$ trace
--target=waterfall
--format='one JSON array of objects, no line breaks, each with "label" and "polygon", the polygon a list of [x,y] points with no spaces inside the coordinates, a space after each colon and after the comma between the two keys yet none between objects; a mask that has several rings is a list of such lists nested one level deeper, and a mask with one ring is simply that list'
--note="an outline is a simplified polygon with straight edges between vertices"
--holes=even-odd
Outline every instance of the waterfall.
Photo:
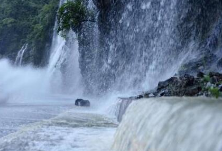
[{"label": "waterfall", "polygon": [[124,117],[117,131],[115,141],[113,148],[114,151],[182,151],[186,151],[190,150],[195,151],[222,151],[222,126],[221,128],[222,121],[221,116],[222,112],[221,111],[222,105],[221,100],[212,99],[206,98],[157,98],[155,99],[140,100],[131,104]]},{"label": "waterfall", "polygon": [[80,85],[81,81],[81,77],[78,60],[79,55],[78,48],[78,42],[76,36],[77,35],[73,32],[71,30],[67,36],[66,40],[58,35],[56,35],[56,39],[54,43],[53,41],[52,48],[52,50],[48,68],[48,73],[49,73],[52,91],[59,93],[72,94],[70,93],[77,94],[81,94],[81,89]]},{"label": "waterfall", "polygon": [[[15,63],[18,67],[14,67],[7,59],[0,59],[0,92],[1,90],[0,102],[7,102],[7,100],[22,100],[27,97],[31,100],[41,97],[58,94],[66,95],[81,96],[82,92],[81,81],[81,77],[78,58],[79,58],[78,43],[75,33],[71,31],[67,34],[67,38],[62,37],[56,32],[57,28],[57,21],[55,24],[51,48],[50,50],[51,52],[48,66],[41,69],[37,69],[30,65],[24,67],[20,65],[22,65],[24,53],[25,53],[29,44],[25,44],[18,53]],[[65,2],[61,0],[60,5]]]},{"label": "waterfall", "polygon": [[15,65],[20,66],[22,65],[23,57],[26,50],[27,50],[28,44],[24,44],[20,50],[19,50],[15,61]]},{"label": "waterfall", "polygon": [[[49,87],[53,93],[69,94],[73,95],[77,94],[80,95],[82,94],[81,79],[81,75],[80,71],[78,57],[79,59],[78,42],[76,35],[73,31],[71,31],[67,34],[66,38],[60,36],[57,32],[57,22],[56,20],[55,24],[52,43],[51,50],[50,58],[49,60],[48,71]],[[60,2],[60,6],[66,1],[62,0]]]},{"label": "waterfall", "polygon": [[[98,25],[99,33],[96,29],[84,30],[86,35],[85,39],[96,34],[98,35],[98,47],[93,45],[96,40],[91,38],[86,42],[90,47],[84,45],[80,58],[81,70],[86,83],[90,90],[94,90],[97,95],[107,91],[108,92],[115,91],[123,93],[136,93],[152,89],[156,87],[159,81],[165,80],[170,77],[175,75],[184,63],[194,59],[200,58],[202,54],[206,53],[207,49],[206,45],[209,37],[213,34],[215,25],[216,25],[221,15],[221,1],[214,0],[212,3],[206,0],[202,2],[197,1],[181,0],[120,0],[109,6],[109,9],[105,11],[100,11],[98,18]],[[215,45],[220,45],[219,41],[219,37],[213,39]],[[213,48],[213,53],[219,48]],[[87,65],[87,69],[83,68]]]}]

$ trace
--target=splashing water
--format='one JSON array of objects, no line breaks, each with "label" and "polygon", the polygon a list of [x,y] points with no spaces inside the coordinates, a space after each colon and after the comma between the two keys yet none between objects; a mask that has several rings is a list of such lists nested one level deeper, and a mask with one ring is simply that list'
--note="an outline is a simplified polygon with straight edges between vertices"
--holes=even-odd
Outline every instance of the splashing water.
[{"label": "splashing water", "polygon": [[[49,63],[47,67],[38,69],[30,65],[22,66],[23,57],[28,45],[24,45],[19,52],[14,66],[8,59],[1,59],[0,62],[0,128],[0,137],[8,134],[17,131],[21,125],[39,121],[41,120],[50,118],[55,116],[62,111],[66,110],[73,106],[76,98],[81,96],[82,91],[81,82],[81,77],[78,60],[79,53],[78,50],[78,44],[75,33],[71,32],[68,35],[66,39],[63,38],[57,34],[56,29],[57,23],[55,23],[55,27],[51,49],[51,53]],[[60,5],[65,1],[61,0]]]},{"label": "splashing water", "polygon": [[65,39],[60,36],[56,33],[55,34],[53,40],[51,52],[51,55],[49,63],[48,70],[50,82],[50,87],[54,93],[72,94],[72,95],[76,94],[81,95],[82,91],[81,82],[81,76],[80,72],[78,59],[79,55],[78,48],[78,42],[76,38],[76,34],[74,32],[70,31],[67,35],[67,39]]},{"label": "splashing water", "polygon": [[[15,100],[29,97],[33,98],[43,96],[59,94],[66,95],[75,95],[82,96],[81,77],[78,59],[79,55],[78,48],[78,42],[76,38],[76,34],[71,31],[68,34],[66,39],[57,34],[57,22],[56,20],[53,34],[52,45],[50,50],[51,52],[48,66],[46,68],[40,69],[33,68],[32,66],[21,67],[23,59],[24,54],[27,50],[28,44],[23,45],[16,58],[15,65],[20,67],[14,67],[8,60],[4,59],[0,60],[1,75],[0,76],[0,82],[1,94],[0,99],[3,103],[9,98]],[[61,0],[59,5],[61,6],[65,1]]]},{"label": "splashing water", "polygon": [[45,79],[46,71],[45,69],[34,69],[30,66],[22,67],[13,66],[9,61],[5,59],[1,59],[0,62],[0,81],[1,101],[5,101],[6,98],[14,100],[18,99],[18,100],[23,97],[30,97],[32,98],[39,95],[43,95],[47,93],[49,93],[45,89],[46,84],[47,82],[43,79]]},{"label": "splashing water", "polygon": [[7,136],[0,139],[0,149],[10,150],[25,151],[36,151],[40,150],[49,151],[62,151],[66,150],[73,151],[110,151],[111,145],[113,140],[115,129],[117,124],[114,120],[102,115],[91,112],[92,113],[81,111],[84,113],[78,113],[80,109],[75,108],[69,111],[49,120],[44,121],[29,125],[24,127],[17,132],[13,134]]},{"label": "splashing water", "polygon": [[15,61],[15,65],[20,66],[22,65],[23,57],[26,50],[27,50],[28,44],[24,44],[26,45],[23,45],[21,49],[20,49],[18,53]]}]

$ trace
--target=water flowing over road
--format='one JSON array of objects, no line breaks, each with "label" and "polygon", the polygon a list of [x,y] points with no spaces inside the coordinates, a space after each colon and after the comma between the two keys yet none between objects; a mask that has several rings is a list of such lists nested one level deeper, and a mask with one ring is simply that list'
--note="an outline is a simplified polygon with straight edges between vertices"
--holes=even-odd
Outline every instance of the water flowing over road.
[{"label": "water flowing over road", "polygon": [[222,120],[221,116],[222,112],[222,100],[205,98],[190,98],[183,97],[185,98],[168,97],[170,98],[153,98],[140,100],[131,104],[124,117],[123,116],[123,120],[118,128],[113,147],[113,151],[189,151],[187,150],[196,151],[222,151]]}]

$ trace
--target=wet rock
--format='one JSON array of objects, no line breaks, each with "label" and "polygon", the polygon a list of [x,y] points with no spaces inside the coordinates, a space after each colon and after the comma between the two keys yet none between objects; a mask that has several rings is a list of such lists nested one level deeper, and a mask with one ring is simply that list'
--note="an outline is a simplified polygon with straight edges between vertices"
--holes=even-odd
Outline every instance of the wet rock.
[{"label": "wet rock", "polygon": [[221,93],[222,91],[222,85],[219,85],[219,89]]},{"label": "wet rock", "polygon": [[186,74],[184,76],[180,77],[181,82],[182,86],[181,84],[182,87],[186,87],[194,85],[194,76],[193,76]]},{"label": "wet rock", "polygon": [[183,76],[177,77],[173,77],[165,81],[161,82],[160,81],[157,88],[157,92],[158,96],[193,96],[197,95],[201,90],[201,83],[200,78],[196,78],[193,76],[186,74]]},{"label": "wet rock", "polygon": [[194,86],[187,89],[186,90],[184,94],[184,96],[196,96],[200,93],[202,89],[201,86],[197,86],[199,85],[195,86]]},{"label": "wet rock", "polygon": [[90,106],[90,101],[89,100],[77,99],[75,102],[76,107],[77,106],[88,107]]},{"label": "wet rock", "polygon": [[189,61],[188,63],[183,64],[179,70],[179,72],[178,72],[180,76],[181,76],[188,73],[191,74],[195,75],[200,72],[209,72],[207,71],[212,70],[212,64],[216,63],[215,62],[216,59],[217,61],[217,56],[214,54],[206,51],[205,53],[207,54],[203,54],[203,56]]},{"label": "wet rock", "polygon": [[145,92],[143,97],[145,98],[149,98],[151,93],[146,92],[146,94]]},{"label": "wet rock", "polygon": [[143,95],[139,95],[134,98],[136,99],[140,99],[144,97]]},{"label": "wet rock", "polygon": [[219,59],[218,63],[217,61],[217,66],[218,68],[222,68],[222,57],[221,59]]},{"label": "wet rock", "polygon": [[217,72],[209,72],[209,76],[211,77],[215,77],[214,76],[220,79],[221,81],[222,79],[222,74]]},{"label": "wet rock", "polygon": [[204,73],[202,72],[198,72],[197,75],[198,78],[203,78],[204,77]]},{"label": "wet rock", "polygon": [[[214,96],[210,90],[213,89],[220,89],[218,90],[222,91],[222,85],[221,87],[222,79],[222,74],[217,72],[211,72],[208,74],[204,74],[203,72],[199,72],[197,75],[197,77],[195,77],[191,75],[185,74],[183,76],[177,77],[173,77],[165,81],[159,82],[156,92],[153,92],[158,94],[156,96],[162,97],[163,96],[198,96],[202,95],[207,96]],[[210,78],[208,79],[210,80],[206,80],[206,77]]]},{"label": "wet rock", "polygon": [[157,91],[158,91],[167,87],[171,84],[172,84],[178,81],[178,78],[176,77],[171,77],[171,78],[165,81],[159,82],[158,85]]},{"label": "wet rock", "polygon": [[115,3],[117,0],[93,0],[94,4],[100,9],[106,9],[110,7],[111,7],[111,5]]},{"label": "wet rock", "polygon": [[210,82],[213,84],[215,84],[219,81],[218,80],[216,76],[214,76],[210,78]]},{"label": "wet rock", "polygon": [[143,94],[143,98],[145,98],[156,97],[156,93],[155,95],[153,91],[152,92],[150,91],[151,92],[146,92]]},{"label": "wet rock", "polygon": [[167,94],[166,91],[161,91],[159,94],[159,96],[165,96]]}]

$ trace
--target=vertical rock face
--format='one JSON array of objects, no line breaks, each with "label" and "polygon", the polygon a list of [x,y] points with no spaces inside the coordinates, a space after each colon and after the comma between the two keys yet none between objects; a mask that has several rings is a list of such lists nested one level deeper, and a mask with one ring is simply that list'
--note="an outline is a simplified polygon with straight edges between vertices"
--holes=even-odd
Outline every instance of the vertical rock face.
[{"label": "vertical rock face", "polygon": [[222,49],[221,43],[222,33],[222,1],[218,0],[152,0],[121,0],[115,1],[107,0],[93,0],[99,10],[98,20],[98,24],[89,25],[90,28],[84,29],[81,34],[86,36],[83,41],[80,41],[80,66],[85,83],[90,92],[100,93],[103,90],[112,90],[119,91],[140,89],[138,90],[150,89],[157,85],[158,81],[167,79],[178,71],[182,64],[194,61],[199,61],[197,68],[194,63],[191,70],[184,65],[183,73],[209,69],[219,70],[215,65],[221,56],[220,50]]},{"label": "vertical rock face", "polygon": [[93,0],[94,4],[100,9],[106,9],[110,7],[112,7],[110,6],[118,0]]}]

